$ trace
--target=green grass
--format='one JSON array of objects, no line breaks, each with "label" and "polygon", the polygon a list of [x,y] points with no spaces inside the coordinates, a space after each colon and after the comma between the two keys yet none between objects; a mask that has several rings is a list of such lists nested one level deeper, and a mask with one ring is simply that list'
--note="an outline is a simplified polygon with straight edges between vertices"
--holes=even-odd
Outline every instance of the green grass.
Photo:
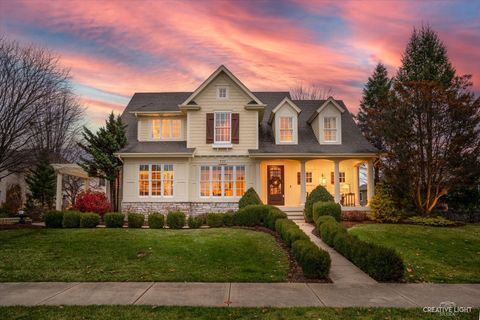
[{"label": "green grass", "polygon": [[357,235],[361,239],[393,248],[403,257],[406,266],[405,279],[409,282],[459,283],[480,283],[480,225],[467,225],[463,227],[450,228],[430,227],[411,225],[377,224],[368,224],[364,225],[358,225],[348,230],[352,234]]},{"label": "green grass", "polygon": [[270,234],[242,229],[219,229],[183,230],[99,229],[73,229],[9,230],[0,232],[0,281],[168,281],[233,282],[282,282],[287,280],[289,262],[286,254]]},{"label": "green grass", "polygon": [[453,316],[443,316],[432,313],[425,313],[420,309],[371,308],[218,308],[196,307],[163,307],[141,306],[88,306],[84,307],[74,306],[67,306],[53,307],[41,306],[39,307],[0,307],[0,313],[3,319],[28,319],[53,320],[100,319],[104,320],[143,319],[141,320],[156,319],[170,320],[174,319],[191,320],[243,319],[248,320],[254,319],[303,320],[344,320],[361,319],[365,320],[376,319],[380,320],[400,319],[405,320],[412,319],[436,319],[447,318],[452,320],[463,319],[477,319],[479,310],[473,310],[469,313],[464,313]]}]

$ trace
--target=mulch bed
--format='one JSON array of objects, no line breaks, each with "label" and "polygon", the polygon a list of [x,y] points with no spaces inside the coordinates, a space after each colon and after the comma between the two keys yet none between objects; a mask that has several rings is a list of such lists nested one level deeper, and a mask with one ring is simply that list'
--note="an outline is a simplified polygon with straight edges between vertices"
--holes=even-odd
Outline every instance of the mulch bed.
[{"label": "mulch bed", "polygon": [[312,283],[332,283],[331,279],[310,279],[305,277],[301,268],[298,264],[296,260],[290,247],[283,241],[278,233],[267,228],[263,227],[237,227],[239,228],[252,230],[267,233],[271,235],[276,241],[279,245],[286,253],[289,261],[288,282],[292,282],[303,283],[307,282]]},{"label": "mulch bed", "polygon": [[34,225],[26,223],[27,224],[22,224],[16,223],[18,224],[1,224],[0,226],[0,230],[6,230],[25,229],[40,229],[45,228],[44,226]]},{"label": "mulch bed", "polygon": [[377,222],[369,220],[366,220],[362,221],[341,221],[341,224],[347,228],[351,228],[352,227],[359,224],[376,224]]}]

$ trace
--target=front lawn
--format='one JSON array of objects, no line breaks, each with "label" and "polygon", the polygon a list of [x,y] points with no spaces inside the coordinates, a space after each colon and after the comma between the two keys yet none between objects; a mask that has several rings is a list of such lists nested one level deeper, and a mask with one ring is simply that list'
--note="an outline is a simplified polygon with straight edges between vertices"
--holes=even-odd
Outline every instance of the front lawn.
[{"label": "front lawn", "polygon": [[[397,319],[405,320],[424,319],[437,320],[443,318],[437,313],[425,313],[420,309],[372,308],[228,308],[194,307],[163,307],[141,306],[70,306],[52,307],[41,306],[39,307],[0,307],[0,313],[3,319],[21,319],[56,320],[61,319],[70,320],[101,319],[105,320],[112,319],[140,319],[144,320],[153,319],[161,319],[170,320],[174,319],[193,320],[247,319],[267,319],[272,320],[276,319],[303,320],[309,319],[314,320],[337,320],[366,319],[390,320]],[[476,319],[479,311],[473,310],[469,313],[460,313],[445,317],[452,320],[465,319]]]},{"label": "front lawn", "polygon": [[467,225],[463,227],[449,228],[430,227],[411,225],[379,224],[357,225],[349,230],[350,233],[356,235],[361,239],[393,248],[402,256],[406,266],[405,279],[409,282],[461,283],[480,283],[480,225]]},{"label": "front lawn", "polygon": [[171,230],[112,229],[72,229],[12,230],[0,231],[0,281],[159,281],[240,282],[281,282],[287,280],[289,264],[287,255],[272,236],[266,233],[234,228],[221,229]]}]

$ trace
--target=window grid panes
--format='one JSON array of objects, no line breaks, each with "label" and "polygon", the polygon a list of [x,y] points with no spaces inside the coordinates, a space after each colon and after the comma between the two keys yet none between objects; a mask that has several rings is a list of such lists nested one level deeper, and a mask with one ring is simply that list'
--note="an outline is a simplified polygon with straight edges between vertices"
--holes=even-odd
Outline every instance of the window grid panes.
[{"label": "window grid panes", "polygon": [[142,196],[148,196],[149,194],[149,166],[147,165],[140,165],[139,176],[139,195]]},{"label": "window grid panes", "polygon": [[221,99],[226,99],[227,97],[227,88],[225,87],[221,87],[216,90],[218,90],[217,93],[217,97]]},{"label": "window grid panes", "polygon": [[291,117],[280,117],[280,141],[283,142],[292,142],[293,140],[293,118]]},{"label": "window grid panes", "polygon": [[203,197],[235,197],[233,196],[241,197],[245,192],[245,166],[201,166],[200,171],[200,195]]},{"label": "window grid panes", "polygon": [[[306,183],[309,184],[313,183],[313,177],[312,172],[306,172]],[[300,185],[301,183],[301,172],[297,172],[297,184]]]},{"label": "window grid panes", "polygon": [[337,132],[336,125],[336,117],[325,117],[324,120],[324,139],[327,143],[328,142],[336,141],[336,136]]},{"label": "window grid panes", "polygon": [[151,129],[152,139],[164,140],[175,139],[181,139],[181,119],[165,118],[161,119],[155,119],[151,120],[152,122]]},{"label": "window grid panes", "polygon": [[151,195],[154,196],[161,196],[161,165],[151,165]]},{"label": "window grid panes", "polygon": [[[346,179],[345,178],[345,172],[339,172],[339,182],[341,183],[345,183]],[[334,184],[334,172],[331,172],[331,184]]]},{"label": "window grid panes", "polygon": [[165,196],[163,197],[173,196],[173,183],[174,179],[173,164],[143,164],[139,166],[139,195],[142,196]]},{"label": "window grid panes", "polygon": [[215,132],[214,142],[217,143],[230,143],[231,141],[231,113],[227,112],[216,112],[215,115],[215,128],[214,132]]}]

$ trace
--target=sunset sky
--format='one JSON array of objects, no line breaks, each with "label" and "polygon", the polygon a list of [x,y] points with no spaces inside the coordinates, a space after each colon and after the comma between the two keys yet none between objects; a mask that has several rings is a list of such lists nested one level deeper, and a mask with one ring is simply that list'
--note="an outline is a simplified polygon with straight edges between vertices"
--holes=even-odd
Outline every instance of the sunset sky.
[{"label": "sunset sky", "polygon": [[474,89],[480,94],[480,1],[312,1],[308,0],[266,1],[100,1],[89,0],[39,1],[0,0],[0,34],[27,43],[33,43],[49,48],[60,56],[62,65],[70,68],[74,87],[87,111],[88,122],[93,126],[99,126],[111,110],[120,114],[134,92],[178,91],[192,91],[221,64],[226,65],[250,90],[288,90],[297,83],[315,84],[332,89],[337,99],[343,99],[352,113],[357,111],[363,87],[377,62],[386,64],[391,75],[395,73],[413,27],[428,24],[434,28],[447,46],[452,63],[460,74],[473,73]]}]

